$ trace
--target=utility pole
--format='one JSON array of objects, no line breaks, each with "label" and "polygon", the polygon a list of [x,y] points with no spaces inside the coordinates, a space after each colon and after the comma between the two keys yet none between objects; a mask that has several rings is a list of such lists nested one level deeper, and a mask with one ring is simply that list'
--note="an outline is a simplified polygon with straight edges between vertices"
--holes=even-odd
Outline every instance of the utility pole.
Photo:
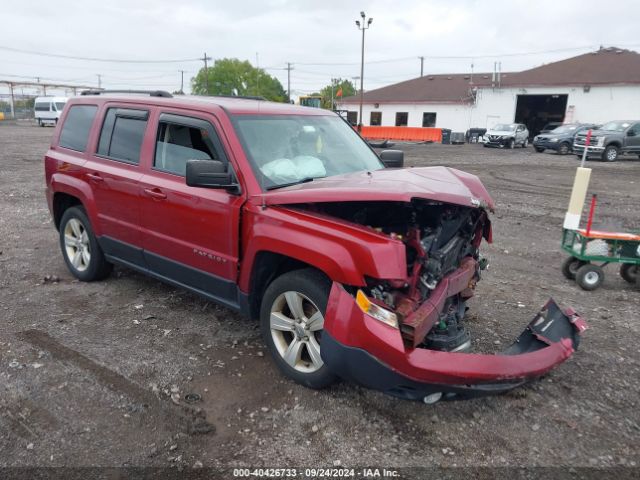
[{"label": "utility pole", "polygon": [[424,57],[425,56],[420,56],[418,57],[420,60],[420,77],[424,76],[423,75]]},{"label": "utility pole", "polygon": [[184,94],[183,88],[184,82],[184,70],[179,70],[179,71],[181,74],[181,82],[180,93],[183,94]]},{"label": "utility pole", "polygon": [[207,56],[206,52],[205,51],[203,58],[199,59],[204,61],[205,77],[205,89],[206,95],[210,95],[209,85],[208,66],[207,62],[212,58]]},{"label": "utility pole", "polygon": [[97,74],[98,82],[98,89],[101,89],[101,76],[102,76],[101,74]]},{"label": "utility pole", "polygon": [[288,62],[287,63],[287,91],[288,103],[291,103],[291,98],[290,79],[290,75],[292,68],[292,64]]},{"label": "utility pole", "polygon": [[369,28],[372,22],[372,18],[366,19],[365,11],[361,11],[360,13],[362,20],[362,26],[359,20],[355,22],[358,28],[358,29],[362,30],[361,58],[361,64],[360,87],[360,103],[359,108],[358,129],[359,133],[362,129],[363,121],[362,122],[363,106],[363,95],[364,91],[363,87],[364,65],[364,50],[365,34],[365,30]]},{"label": "utility pole", "polygon": [[15,112],[14,101],[15,103],[14,94],[14,85],[13,83],[9,83],[10,92],[11,100],[10,104],[11,110],[11,116],[14,121],[15,119]]}]

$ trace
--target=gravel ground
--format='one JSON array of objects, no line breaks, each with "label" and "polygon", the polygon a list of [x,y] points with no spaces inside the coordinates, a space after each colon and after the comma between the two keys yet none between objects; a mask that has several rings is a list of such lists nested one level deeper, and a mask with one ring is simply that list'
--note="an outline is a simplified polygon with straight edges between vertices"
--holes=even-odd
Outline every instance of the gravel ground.
[{"label": "gravel ground", "polygon": [[[475,145],[403,145],[409,165],[448,165],[479,175],[498,204],[493,218],[495,244],[484,248],[491,264],[471,304],[469,323],[479,350],[501,350],[516,337],[549,296],[580,311],[591,325],[576,355],[542,380],[503,396],[433,405],[404,401],[344,383],[322,392],[309,391],[282,378],[266,354],[256,323],[193,295],[118,267],[107,281],[89,284],[76,282],[65,267],[45,201],[42,158],[54,129],[0,124],[0,447],[0,466],[144,466],[184,468],[250,466],[465,466],[636,467],[640,461],[640,415],[638,409],[640,290],[622,281],[614,264],[607,267],[605,285],[589,294],[563,278],[559,269],[564,256],[559,249],[562,222],[577,161],[573,155],[536,154],[532,149],[494,150]],[[593,162],[591,191],[600,193],[596,226],[623,230],[640,229],[640,161],[629,159],[610,164]]]}]

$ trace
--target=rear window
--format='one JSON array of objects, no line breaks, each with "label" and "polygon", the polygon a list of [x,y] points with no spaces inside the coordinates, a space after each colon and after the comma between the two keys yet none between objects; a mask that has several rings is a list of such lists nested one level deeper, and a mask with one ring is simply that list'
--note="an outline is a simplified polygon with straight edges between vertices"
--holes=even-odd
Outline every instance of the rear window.
[{"label": "rear window", "polygon": [[69,110],[64,122],[59,141],[60,146],[77,151],[84,152],[87,145],[89,133],[97,111],[97,106],[93,105],[73,105]]},{"label": "rear window", "polygon": [[110,108],[107,112],[102,129],[99,143],[98,154],[112,159],[124,161],[128,163],[139,164],[140,152],[146,128],[148,115],[148,111],[117,108]]}]

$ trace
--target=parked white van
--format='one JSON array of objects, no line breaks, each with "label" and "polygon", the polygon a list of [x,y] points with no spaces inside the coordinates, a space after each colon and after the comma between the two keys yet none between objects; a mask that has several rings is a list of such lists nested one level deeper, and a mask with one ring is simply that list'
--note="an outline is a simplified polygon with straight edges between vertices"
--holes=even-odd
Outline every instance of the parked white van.
[{"label": "parked white van", "polygon": [[56,124],[68,99],[67,97],[60,97],[49,96],[45,97],[38,97],[35,99],[34,110],[34,116],[40,126],[43,126],[48,123]]}]

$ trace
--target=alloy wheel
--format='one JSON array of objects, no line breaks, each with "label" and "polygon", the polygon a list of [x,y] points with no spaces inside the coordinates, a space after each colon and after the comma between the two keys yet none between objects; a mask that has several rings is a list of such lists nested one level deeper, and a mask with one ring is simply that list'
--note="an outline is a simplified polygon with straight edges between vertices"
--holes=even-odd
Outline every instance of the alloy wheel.
[{"label": "alloy wheel", "polygon": [[272,339],[279,354],[290,367],[302,373],[312,373],[318,371],[324,364],[320,354],[320,338],[324,324],[324,318],[318,307],[307,297],[300,292],[288,291],[279,295],[272,304],[269,323]]},{"label": "alloy wheel", "polygon": [[66,224],[64,230],[64,240],[65,252],[70,262],[77,271],[81,272],[85,271],[89,267],[91,259],[91,255],[89,237],[88,233],[84,225],[77,218],[71,218]]}]

